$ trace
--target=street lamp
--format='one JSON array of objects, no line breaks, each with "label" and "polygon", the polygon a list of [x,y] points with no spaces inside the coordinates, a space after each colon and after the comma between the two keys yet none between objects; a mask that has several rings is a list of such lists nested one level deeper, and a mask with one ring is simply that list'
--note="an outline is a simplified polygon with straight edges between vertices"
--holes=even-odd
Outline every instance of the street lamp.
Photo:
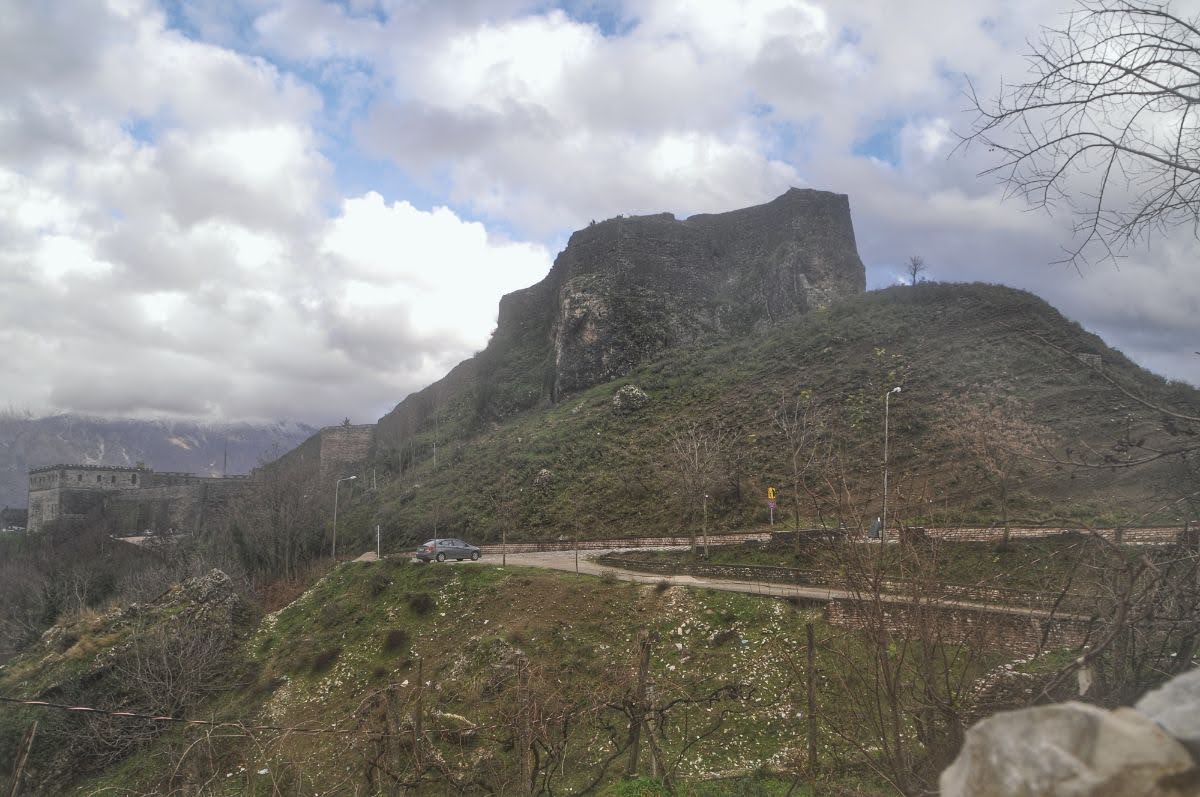
[{"label": "street lamp", "polygon": [[885,417],[883,467],[883,498],[880,534],[881,546],[886,540],[887,508],[888,484],[888,439],[889,405],[890,395],[901,393],[901,387],[897,386],[885,394]]},{"label": "street lamp", "polygon": [[337,480],[335,484],[335,498],[333,522],[333,530],[332,557],[336,563],[337,524],[338,508],[338,492],[341,482],[357,479],[354,475]]},{"label": "street lamp", "polygon": [[707,535],[707,501],[709,500],[709,496],[706,492],[703,497],[703,521],[702,530],[703,534],[704,556],[707,560],[709,553]]}]

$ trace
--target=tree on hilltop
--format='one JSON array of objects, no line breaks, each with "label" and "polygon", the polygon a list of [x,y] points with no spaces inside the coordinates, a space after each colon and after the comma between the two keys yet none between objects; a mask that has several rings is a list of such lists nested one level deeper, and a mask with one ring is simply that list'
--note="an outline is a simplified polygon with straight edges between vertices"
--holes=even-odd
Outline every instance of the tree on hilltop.
[{"label": "tree on hilltop", "polygon": [[910,280],[910,285],[914,286],[924,279],[920,275],[927,270],[923,259],[919,256],[913,255],[908,258],[906,270]]}]

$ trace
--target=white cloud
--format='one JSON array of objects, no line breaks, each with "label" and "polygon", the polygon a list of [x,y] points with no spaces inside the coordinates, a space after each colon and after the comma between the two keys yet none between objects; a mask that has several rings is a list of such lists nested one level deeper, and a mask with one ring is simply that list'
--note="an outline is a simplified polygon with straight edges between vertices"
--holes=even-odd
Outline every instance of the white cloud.
[{"label": "white cloud", "polygon": [[[493,326],[499,295],[538,280],[550,264],[547,244],[589,221],[621,213],[722,211],[771,199],[793,184],[849,193],[861,252],[876,283],[887,280],[910,254],[924,255],[931,278],[997,280],[1035,290],[1146,363],[1199,382],[1196,246],[1186,235],[1083,278],[1048,264],[1069,234],[1062,222],[1002,200],[1001,188],[980,176],[988,153],[949,157],[962,116],[964,73],[986,91],[1023,72],[1023,40],[1070,3],[1066,0],[863,2],[650,0],[628,7],[615,32],[527,0],[464,0],[454,3],[184,0],[175,7],[191,32],[176,31],[152,0],[15,3],[0,16],[0,328],[17,404],[78,410],[310,420],[369,419],[482,346]],[[339,185],[354,142],[399,166],[403,179],[346,194]]]}]

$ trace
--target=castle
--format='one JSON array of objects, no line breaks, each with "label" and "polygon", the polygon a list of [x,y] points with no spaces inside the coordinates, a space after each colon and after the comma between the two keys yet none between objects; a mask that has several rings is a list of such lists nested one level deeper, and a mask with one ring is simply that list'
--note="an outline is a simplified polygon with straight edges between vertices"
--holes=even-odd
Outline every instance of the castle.
[{"label": "castle", "polygon": [[160,472],[144,467],[124,467],[57,464],[30,470],[29,476],[27,532],[42,532],[50,522],[79,522],[93,512],[101,510],[119,519],[125,531],[166,530],[193,531],[202,524],[206,515],[245,487],[248,476],[211,477],[184,473]]},{"label": "castle", "polygon": [[[246,489],[253,481],[259,469],[247,476],[210,476],[172,472],[158,472],[143,466],[129,467],[71,464],[57,464],[29,470],[27,532],[38,533],[54,522],[70,523],[82,521],[93,513],[100,513],[116,522],[117,531],[130,534],[149,530],[160,531],[195,532],[220,513],[232,498]],[[263,468],[288,468],[293,475],[308,475],[321,481],[347,474],[367,459],[374,442],[374,425],[342,425],[321,429],[304,443]]]}]

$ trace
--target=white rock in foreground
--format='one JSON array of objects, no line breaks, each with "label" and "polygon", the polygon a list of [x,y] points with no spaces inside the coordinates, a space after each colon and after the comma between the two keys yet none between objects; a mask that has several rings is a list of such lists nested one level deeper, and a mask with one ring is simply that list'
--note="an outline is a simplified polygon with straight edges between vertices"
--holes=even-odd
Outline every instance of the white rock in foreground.
[{"label": "white rock in foreground", "polygon": [[1110,712],[1087,704],[1072,702],[999,713],[976,724],[967,733],[963,747],[954,763],[941,774],[940,787],[942,797],[1106,797],[1112,795],[1127,797],[1181,797],[1200,794],[1194,784],[1179,788],[1181,776],[1197,766],[1186,749],[1153,721],[1129,708]]}]

